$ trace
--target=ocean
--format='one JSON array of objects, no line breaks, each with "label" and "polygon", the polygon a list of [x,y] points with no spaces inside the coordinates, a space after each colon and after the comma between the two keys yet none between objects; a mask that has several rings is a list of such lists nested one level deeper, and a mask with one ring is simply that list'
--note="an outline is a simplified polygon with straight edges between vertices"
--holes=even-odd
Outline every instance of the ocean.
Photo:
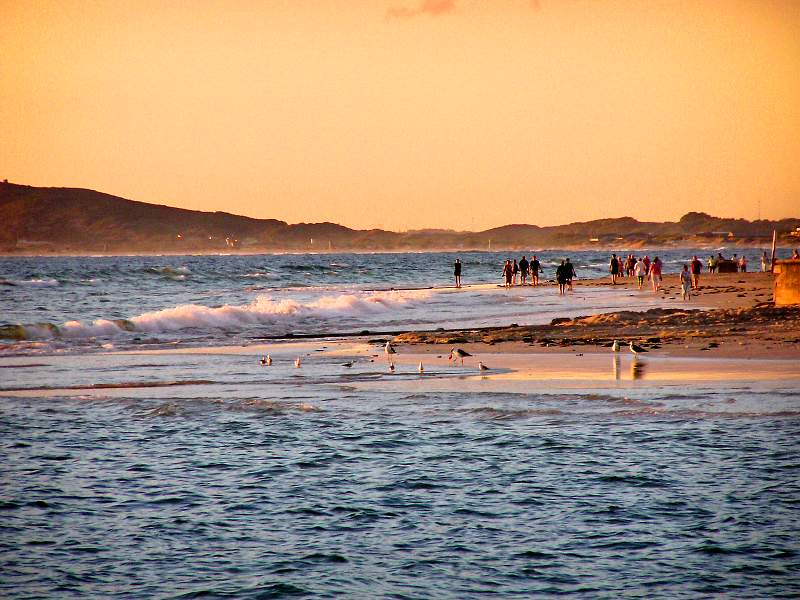
[{"label": "ocean", "polygon": [[[413,254],[0,258],[0,325],[7,336],[0,344],[0,595],[4,598],[449,598],[508,597],[778,598],[799,595],[800,402],[797,367],[780,360],[780,376],[770,376],[769,361],[649,358],[561,355],[520,357],[531,377],[481,378],[473,361],[462,367],[435,356],[399,356],[393,373],[381,346],[388,333],[405,329],[541,323],[563,316],[670,305],[653,294],[584,287],[561,299],[552,288],[449,290],[454,257],[464,261],[464,283],[499,283],[504,253],[418,253]],[[571,251],[579,277],[605,276],[608,254]],[[709,249],[660,251],[668,277],[695,252],[707,257]],[[540,252],[548,278],[564,252]],[[258,363],[265,352],[275,360],[269,368]],[[364,336],[344,341],[337,335],[356,332]],[[475,360],[495,361],[489,349]]]}]

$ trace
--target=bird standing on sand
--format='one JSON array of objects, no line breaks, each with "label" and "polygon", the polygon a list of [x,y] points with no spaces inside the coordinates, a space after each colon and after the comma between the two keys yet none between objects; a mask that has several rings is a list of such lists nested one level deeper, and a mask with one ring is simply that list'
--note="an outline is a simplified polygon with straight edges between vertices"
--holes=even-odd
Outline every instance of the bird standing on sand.
[{"label": "bird standing on sand", "polygon": [[418,369],[419,373],[424,373],[424,369],[423,364],[420,360],[419,366],[418,364]]},{"label": "bird standing on sand", "polygon": [[471,354],[459,348],[452,348],[448,360],[454,360],[456,356],[461,359],[462,367],[464,362],[464,358],[472,356]]},{"label": "bird standing on sand", "polygon": [[260,363],[261,365],[265,365],[267,364],[267,360],[265,356],[262,355],[261,359],[260,357]]},{"label": "bird standing on sand", "polygon": [[392,355],[396,354],[397,353],[395,349],[388,340],[385,345],[384,351],[388,358]]},{"label": "bird standing on sand", "polygon": [[615,352],[615,353],[620,351],[620,349],[619,342],[616,340],[614,340],[612,346],[612,351]]},{"label": "bird standing on sand", "polygon": [[648,352],[649,351],[640,346],[635,344],[634,344],[632,340],[629,344],[629,348],[631,352],[635,355]]},{"label": "bird standing on sand", "polygon": [[347,362],[342,364],[342,366],[349,368],[353,367],[354,361],[349,361]]},{"label": "bird standing on sand", "polygon": [[294,362],[294,367],[296,368],[300,368],[301,366],[301,358],[299,357],[298,356]]},{"label": "bird standing on sand", "polygon": [[272,359],[270,354],[267,354],[266,357],[266,364],[267,366],[271,366],[272,364]]},{"label": "bird standing on sand", "polygon": [[478,366],[479,370],[482,371],[486,371],[490,370],[490,368],[479,361]]}]

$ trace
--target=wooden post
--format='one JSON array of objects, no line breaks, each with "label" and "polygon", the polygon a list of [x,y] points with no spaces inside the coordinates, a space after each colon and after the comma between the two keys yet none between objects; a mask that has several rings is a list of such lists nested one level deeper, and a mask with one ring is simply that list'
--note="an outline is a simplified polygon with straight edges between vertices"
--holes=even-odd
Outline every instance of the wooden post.
[{"label": "wooden post", "polygon": [[776,256],[776,230],[773,230],[773,235],[772,246],[770,266],[770,272],[774,273],[774,267]]}]

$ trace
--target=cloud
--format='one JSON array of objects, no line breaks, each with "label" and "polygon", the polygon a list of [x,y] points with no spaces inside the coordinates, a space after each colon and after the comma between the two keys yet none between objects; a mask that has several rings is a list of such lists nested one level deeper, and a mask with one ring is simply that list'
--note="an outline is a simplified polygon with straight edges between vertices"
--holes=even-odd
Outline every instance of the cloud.
[{"label": "cloud", "polygon": [[452,12],[456,7],[456,0],[420,0],[419,4],[416,8],[402,7],[393,7],[388,10],[387,16],[393,18],[403,18],[424,15],[437,16]]}]

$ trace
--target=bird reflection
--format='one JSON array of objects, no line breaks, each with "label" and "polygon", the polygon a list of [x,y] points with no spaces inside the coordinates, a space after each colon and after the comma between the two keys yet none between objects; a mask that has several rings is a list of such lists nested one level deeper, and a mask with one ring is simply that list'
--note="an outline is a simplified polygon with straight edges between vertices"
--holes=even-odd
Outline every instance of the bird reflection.
[{"label": "bird reflection", "polygon": [[621,362],[620,356],[616,353],[613,357],[613,374],[615,380],[620,380],[621,378],[620,370]]},{"label": "bird reflection", "polygon": [[631,375],[633,380],[643,379],[645,375],[646,366],[646,362],[639,360],[635,356],[631,364]]}]

